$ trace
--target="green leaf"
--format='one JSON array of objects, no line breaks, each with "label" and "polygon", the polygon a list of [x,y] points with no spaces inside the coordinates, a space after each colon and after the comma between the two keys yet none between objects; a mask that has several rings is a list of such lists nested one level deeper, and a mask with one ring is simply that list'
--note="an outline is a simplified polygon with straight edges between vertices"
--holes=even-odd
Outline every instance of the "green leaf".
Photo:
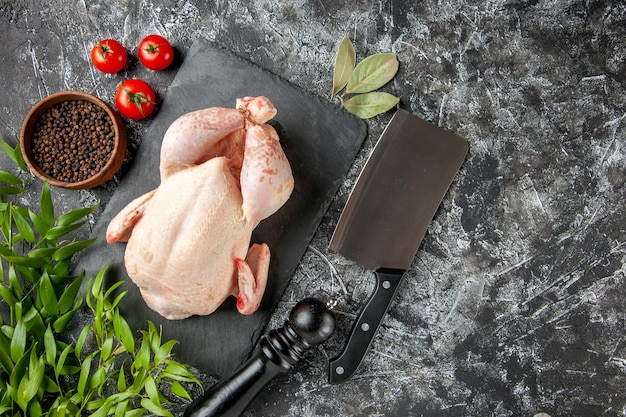
[{"label": "green leaf", "polygon": [[67,259],[65,260],[59,261],[54,264],[49,272],[52,275],[59,276],[63,275],[67,275],[69,273],[69,269],[71,264],[71,260]]},{"label": "green leaf", "polygon": [[23,188],[15,186],[0,186],[0,195],[17,195],[22,193],[23,192]]},{"label": "green leaf", "polygon": [[117,308],[117,307],[122,299],[125,297],[128,292],[128,290],[126,290],[117,295],[113,301],[111,303],[111,308]]},{"label": "green leaf", "polygon": [[154,356],[154,361],[155,365],[160,365],[170,354],[173,347],[179,342],[176,340],[170,340],[164,344],[157,349]]},{"label": "green leaf", "polygon": [[119,310],[115,310],[113,323],[114,327],[114,331],[117,337],[122,343],[127,352],[134,352],[135,346],[135,340],[132,332],[126,320],[120,315]]},{"label": "green leaf", "polygon": [[68,324],[71,319],[72,319],[76,312],[76,310],[72,310],[60,316],[54,321],[53,326],[55,332],[60,333],[64,331]]},{"label": "green leaf", "polygon": [[66,287],[58,301],[58,305],[59,313],[63,314],[69,311],[75,303],[77,294],[80,290],[82,284],[82,280],[80,277],[75,279],[71,284]]},{"label": "green leaf", "polygon": [[141,401],[141,406],[145,408],[148,411],[158,416],[173,417],[172,413],[162,407],[155,404],[149,399],[144,397]]},{"label": "green leaf", "polygon": [[77,340],[75,344],[75,348],[74,351],[76,358],[80,360],[81,355],[83,346],[86,340],[89,335],[91,330],[92,324],[87,324],[81,331]]},{"label": "green leaf", "polygon": [[1,170],[0,171],[0,182],[3,182],[10,185],[17,185],[21,187],[22,183],[21,179],[8,172]]},{"label": "green leaf", "polygon": [[16,144],[15,148],[11,147],[7,142],[0,138],[0,146],[8,157],[17,164],[20,169],[24,172],[28,172],[28,167],[27,167],[21,152],[21,148],[19,142]]},{"label": "green leaf", "polygon": [[397,72],[399,65],[396,55],[392,53],[381,53],[372,55],[366,58],[357,65],[348,82],[346,89],[346,93],[351,94],[358,94],[371,92],[381,87],[391,80]]},{"label": "green leaf", "polygon": [[199,383],[199,380],[188,370],[186,366],[176,361],[172,360],[165,360],[164,362],[166,366],[162,373],[167,375],[170,379],[172,379],[183,382],[190,382]]},{"label": "green leaf", "polygon": [[148,320],[148,338],[150,342],[152,352],[156,352],[159,347],[161,346],[161,331],[157,330],[156,326],[152,321]]},{"label": "green leaf", "polygon": [[148,341],[145,336],[141,340],[141,344],[139,349],[135,357],[134,364],[136,369],[143,369],[148,370],[150,367],[150,346]]},{"label": "green leaf", "polygon": [[15,322],[16,322],[23,319],[23,314],[24,306],[26,306],[25,308],[27,309],[31,307],[32,303],[30,303],[30,299],[27,297],[22,300],[18,301],[13,307],[13,314]]},{"label": "green leaf", "polygon": [[124,417],[127,415],[126,412],[128,410],[129,406],[129,402],[130,401],[126,400],[125,401],[121,401],[116,404],[115,410],[114,417]]},{"label": "green leaf", "polygon": [[[6,393],[3,394],[3,398],[6,398],[6,402],[7,402],[12,405],[11,406],[11,410],[14,410],[17,402],[17,387],[19,384],[19,379],[14,386],[12,383],[11,385],[7,385],[6,389]],[[17,414],[17,416],[21,416],[21,414]],[[12,415],[14,414],[9,414]]]},{"label": "green leaf", "polygon": [[5,139],[0,138],[0,146],[4,152],[11,160],[17,164],[17,162],[15,159],[15,149],[10,145],[3,140]]},{"label": "green leaf", "polygon": [[[16,322],[23,319],[23,314],[22,316],[23,310],[23,301],[19,300],[13,307],[13,320]],[[25,297],[24,301],[29,301],[29,299]],[[14,328],[12,328],[13,330],[14,332]]]},{"label": "green leaf", "polygon": [[57,250],[57,248],[53,247],[42,247],[40,248],[35,248],[29,251],[28,254],[29,257],[34,258],[42,259],[51,257]]},{"label": "green leaf", "polygon": [[48,274],[44,273],[39,281],[39,288],[38,295],[41,300],[45,310],[51,314],[49,315],[56,315],[58,312],[58,304],[57,296]]},{"label": "green leaf", "polygon": [[15,148],[16,151],[15,156],[15,161],[20,169],[24,172],[28,172],[28,168],[24,159],[21,149],[20,143],[18,142]]},{"label": "green leaf", "polygon": [[35,258],[28,256],[6,256],[5,259],[11,263],[32,268],[41,268],[46,265],[46,261],[42,259]]},{"label": "green leaf", "polygon": [[44,238],[48,240],[55,240],[77,229],[86,224],[88,220],[86,219],[77,223],[73,223],[66,225],[57,225],[50,228],[45,234]]},{"label": "green leaf", "polygon": [[7,374],[11,374],[14,367],[14,362],[10,356],[10,341],[8,337],[4,333],[0,332],[0,368],[4,370]]},{"label": "green leaf", "polygon": [[57,378],[61,375],[64,374],[65,363],[69,354],[71,353],[72,349],[72,345],[67,345],[63,350],[59,356],[59,358],[54,367]]},{"label": "green leaf", "polygon": [[137,372],[133,373],[134,380],[132,385],[129,389],[130,392],[138,393],[141,392],[142,388],[143,388],[145,379],[148,374],[148,372],[146,369],[142,369],[138,368]]},{"label": "green leaf", "polygon": [[355,68],[356,58],[356,53],[353,45],[348,35],[346,35],[339,44],[338,50],[335,59],[333,75],[333,84],[331,94],[331,98],[335,96],[340,91],[345,87],[349,79]]},{"label": "green leaf", "polygon": [[109,398],[115,403],[125,402],[134,397],[135,395],[134,393],[128,392],[118,392],[107,397]]},{"label": "green leaf", "polygon": [[5,249],[4,245],[0,245],[0,254],[6,257],[6,252],[12,252],[12,220],[11,211],[12,203],[5,203],[3,206],[2,217],[0,217],[1,222],[0,227],[5,242],[7,242],[9,247]]},{"label": "green leaf", "polygon": [[91,411],[96,410],[101,407],[105,405],[105,398],[95,397],[93,395],[89,395],[88,401],[90,397],[91,398],[95,398],[86,403],[85,405],[85,409]]},{"label": "green leaf", "polygon": [[42,384],[44,376],[45,370],[45,365],[43,357],[39,357],[35,349],[32,349],[30,355],[28,376],[29,382],[27,386],[24,394],[24,398],[27,403],[34,398]]},{"label": "green leaf", "polygon": [[40,213],[41,217],[45,223],[48,227],[48,228],[52,226],[54,222],[54,209],[52,201],[50,188],[48,182],[44,182],[40,198]]},{"label": "green leaf", "polygon": [[124,417],[140,417],[144,415],[146,411],[145,409],[140,408],[138,409],[127,411],[124,415]]},{"label": "green leaf", "polygon": [[10,386],[14,387],[18,387],[20,381],[26,374],[27,368],[29,361],[30,350],[32,350],[32,345],[29,351],[25,352],[21,356],[18,361],[14,361],[15,365],[11,373],[9,382]]},{"label": "green leaf", "polygon": [[89,375],[91,368],[92,359],[95,352],[86,357],[84,361],[82,362],[81,367],[77,388],[78,393],[84,396],[86,393],[85,388],[86,390],[88,379],[89,381]]},{"label": "green leaf", "polygon": [[22,410],[28,410],[28,404],[36,395],[42,383],[44,375],[45,367],[43,359],[38,357],[34,349],[32,349],[29,356],[28,374],[23,376],[20,381],[17,390],[17,402]]},{"label": "green leaf", "polygon": [[174,381],[171,386],[171,389],[172,393],[179,397],[187,400],[192,401],[192,397],[191,396],[188,392],[178,381]]},{"label": "green leaf", "polygon": [[109,397],[104,402],[97,410],[97,411],[92,414],[91,413],[91,417],[106,417],[109,413],[114,404],[114,400]]},{"label": "green leaf", "polygon": [[123,366],[120,366],[118,376],[117,384],[117,388],[119,392],[123,392],[126,391],[127,387],[126,378],[124,368]]},{"label": "green leaf", "polygon": [[39,234],[40,236],[44,236],[47,231],[49,230],[50,226],[50,225],[45,222],[42,217],[38,215],[34,212],[31,210],[29,210],[29,216],[32,223],[35,229]]},{"label": "green leaf", "polygon": [[0,295],[9,306],[13,306],[14,304],[18,302],[18,300],[13,293],[10,288],[3,283],[0,283]]},{"label": "green leaf", "polygon": [[95,242],[96,238],[90,238],[92,239],[74,241],[68,244],[57,249],[53,255],[54,260],[58,261],[71,258],[77,252],[90,246]]},{"label": "green leaf", "polygon": [[27,330],[22,318],[16,324],[14,329],[10,347],[11,358],[14,362],[18,362],[24,354],[26,348]]},{"label": "green leaf", "polygon": [[43,410],[40,402],[38,401],[31,401],[28,405],[28,415],[31,416],[43,416]]},{"label": "green leaf", "polygon": [[36,349],[32,349],[30,353],[29,366],[29,376],[31,380],[36,381],[37,388],[41,385],[44,375],[45,365],[43,357],[38,356]]},{"label": "green leaf", "polygon": [[60,389],[56,382],[47,375],[44,375],[42,386],[43,390],[47,393],[59,393]]},{"label": "green leaf", "polygon": [[398,104],[399,98],[384,92],[371,92],[371,93],[355,95],[350,99],[344,102],[344,107],[351,113],[361,118],[365,119],[370,118],[385,112],[391,109]]},{"label": "green leaf", "polygon": [[74,404],[70,398],[63,397],[63,398],[58,397],[56,401],[52,405],[49,409],[53,411],[50,417],[71,417],[80,415],[79,410],[75,403]]},{"label": "green leaf", "polygon": [[105,382],[107,378],[106,368],[102,367],[99,367],[93,374],[89,379],[89,387],[92,389],[100,387],[102,387]]},{"label": "green leaf", "polygon": [[102,290],[102,286],[105,275],[106,269],[106,267],[102,267],[99,271],[96,276],[92,279],[90,281],[91,293],[93,297],[97,298],[101,298],[100,294]]},{"label": "green leaf", "polygon": [[45,332],[46,328],[46,324],[45,324],[41,314],[42,312],[33,305],[24,316],[24,323],[27,330],[33,336],[38,340],[43,339]]},{"label": "green leaf", "polygon": [[[10,265],[15,267],[20,274],[23,280],[32,285],[36,284],[40,278],[40,274],[37,268],[32,268],[27,266],[21,265]],[[30,255],[28,258],[32,258]]]},{"label": "green leaf", "polygon": [[146,393],[150,399],[153,403],[159,406],[161,405],[160,397],[160,393],[157,387],[156,382],[152,376],[148,375],[145,380],[144,387]]},{"label": "green leaf", "polygon": [[[125,283],[125,281],[117,281],[117,282],[110,286],[105,293],[103,298],[109,300],[114,291]],[[113,307],[117,304],[115,303],[111,303],[111,306]],[[122,293],[124,294],[128,291],[126,291]]]},{"label": "green leaf", "polygon": [[92,332],[97,341],[103,338],[106,331],[106,324],[105,318],[104,311],[102,307],[102,302],[98,300],[96,309],[94,313],[95,317],[94,318]]},{"label": "green leaf", "polygon": [[34,244],[36,240],[35,239],[34,231],[22,213],[18,208],[14,206],[13,214],[13,218],[19,232],[24,239],[29,243]]},{"label": "green leaf", "polygon": [[105,340],[100,350],[102,351],[100,353],[101,357],[101,361],[107,361],[111,355],[113,348],[113,343],[114,341],[113,336],[108,336]]},{"label": "green leaf", "polygon": [[26,411],[28,406],[28,402],[32,397],[27,399],[28,392],[27,391],[27,387],[29,383],[29,380],[27,376],[24,376],[20,381],[17,388],[16,393],[16,401],[18,405],[22,410]]},{"label": "green leaf", "polygon": [[[60,286],[64,288],[72,283],[76,280],[81,280],[82,276],[69,275],[59,274],[54,274],[47,271],[49,275],[52,283],[57,289],[57,291],[62,293],[65,289],[59,291]],[[84,271],[81,271],[81,275],[84,275]]]},{"label": "green leaf", "polygon": [[74,223],[78,220],[83,218],[95,211],[97,205],[92,206],[80,208],[72,210],[59,216],[56,220],[56,224],[59,226],[67,226]]}]

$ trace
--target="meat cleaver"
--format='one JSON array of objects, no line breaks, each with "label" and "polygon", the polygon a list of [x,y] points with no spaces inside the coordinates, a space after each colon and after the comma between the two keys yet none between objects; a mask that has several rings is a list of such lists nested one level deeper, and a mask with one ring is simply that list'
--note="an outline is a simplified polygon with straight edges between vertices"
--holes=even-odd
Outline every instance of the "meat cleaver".
[{"label": "meat cleaver", "polygon": [[360,365],[395,294],[405,273],[410,267],[428,227],[450,185],[468,153],[468,143],[464,138],[444,130],[402,109],[398,109],[383,132],[360,175],[348,199],[331,239],[329,249],[373,271],[376,279],[375,289],[354,323],[345,346],[339,356],[330,361],[329,383],[340,383],[351,377]]}]

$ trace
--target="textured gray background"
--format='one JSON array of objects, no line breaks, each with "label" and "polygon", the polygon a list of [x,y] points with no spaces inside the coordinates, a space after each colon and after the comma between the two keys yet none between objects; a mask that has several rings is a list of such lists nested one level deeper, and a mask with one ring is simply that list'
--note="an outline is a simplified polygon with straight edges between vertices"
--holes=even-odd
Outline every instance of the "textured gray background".
[{"label": "textured gray background", "polygon": [[[352,37],[359,59],[376,52],[396,52],[401,70],[385,90],[400,95],[402,107],[470,140],[470,155],[435,218],[412,267],[361,369],[349,382],[331,387],[326,381],[326,360],[339,352],[353,318],[370,293],[373,282],[361,268],[326,250],[335,223],[366,157],[392,114],[368,120],[369,136],[311,244],[269,325],[281,326],[293,304],[312,293],[337,296],[338,329],[327,344],[309,354],[309,365],[295,374],[276,380],[254,400],[245,416],[531,416],[542,411],[554,416],[622,416],[626,414],[626,215],[624,211],[626,106],[626,4],[616,1],[355,1],[345,6],[333,0],[197,1],[4,1],[0,5],[0,137],[15,144],[22,121],[31,106],[46,95],[65,89],[85,90],[112,102],[116,85],[125,77],[136,76],[150,81],[162,98],[177,69],[152,74],[134,60],[120,76],[99,74],[89,63],[90,46],[101,37],[116,37],[131,49],[147,33],[158,32],[173,40],[180,62],[195,38],[206,38],[321,97],[329,96],[336,45],[346,33]],[[100,201],[105,206],[125,170],[115,180],[92,192],[56,191],[59,210]],[[127,125],[134,147],[139,146],[148,123],[135,121]],[[28,199],[38,197],[36,180]],[[126,165],[132,164],[132,148]]]}]

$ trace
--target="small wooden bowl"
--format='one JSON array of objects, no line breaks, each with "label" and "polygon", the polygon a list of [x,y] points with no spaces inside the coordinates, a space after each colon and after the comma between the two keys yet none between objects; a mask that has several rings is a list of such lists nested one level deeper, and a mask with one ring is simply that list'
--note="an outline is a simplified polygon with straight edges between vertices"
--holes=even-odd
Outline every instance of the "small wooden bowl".
[{"label": "small wooden bowl", "polygon": [[[20,144],[22,153],[26,163],[34,175],[54,186],[69,189],[87,189],[97,187],[112,178],[122,165],[127,149],[127,136],[123,121],[117,112],[105,102],[97,97],[81,91],[64,91],[47,96],[33,107],[24,120],[20,136]],[[47,110],[60,103],[75,100],[82,100],[90,102],[102,108],[111,118],[114,135],[114,144],[106,163],[98,172],[90,177],[74,182],[68,182],[57,179],[45,173],[33,156],[33,134],[36,123]]]}]

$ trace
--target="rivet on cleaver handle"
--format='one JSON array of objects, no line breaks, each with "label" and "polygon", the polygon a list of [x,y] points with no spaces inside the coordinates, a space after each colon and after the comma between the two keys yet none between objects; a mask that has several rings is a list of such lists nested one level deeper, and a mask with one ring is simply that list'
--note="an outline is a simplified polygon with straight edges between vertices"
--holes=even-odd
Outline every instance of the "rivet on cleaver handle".
[{"label": "rivet on cleaver handle", "polygon": [[428,227],[449,187],[465,158],[468,150],[468,143],[464,138],[442,129],[400,108],[388,124],[371,154],[354,187],[339,220],[329,246],[331,250],[344,256],[375,272],[377,282],[376,288],[355,322],[343,352],[330,362],[329,382],[334,383],[344,382],[356,371],[373,339],[385,313],[393,299],[402,277],[413,261]]}]

